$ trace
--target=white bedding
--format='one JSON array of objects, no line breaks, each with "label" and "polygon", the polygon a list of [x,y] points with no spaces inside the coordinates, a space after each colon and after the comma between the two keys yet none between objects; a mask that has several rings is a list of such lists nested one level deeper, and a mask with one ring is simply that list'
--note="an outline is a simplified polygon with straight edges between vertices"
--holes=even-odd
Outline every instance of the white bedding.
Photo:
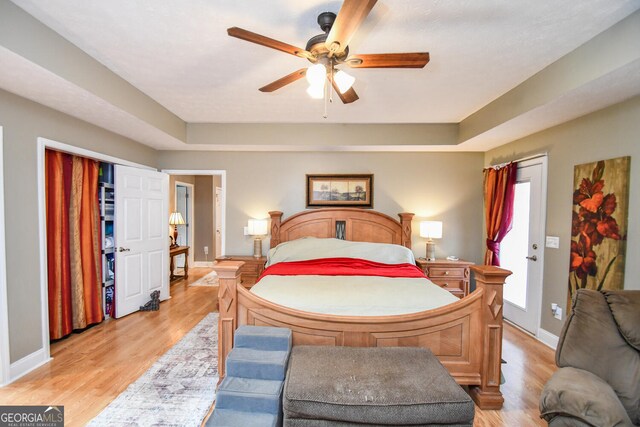
[{"label": "white bedding", "polygon": [[393,244],[360,242],[347,241],[333,238],[319,238],[307,237],[282,243],[269,251],[268,256],[267,266],[280,262],[288,262],[327,258],[340,258],[340,257],[365,259],[371,261],[389,264],[399,264],[406,263],[415,264],[415,259],[412,251],[403,246]]},{"label": "white bedding", "polygon": [[413,313],[440,307],[459,300],[455,296],[424,278],[396,278],[369,276],[311,276],[266,276],[250,289],[252,293],[277,304],[304,311],[324,314],[358,316],[377,316]]},{"label": "white bedding", "polygon": [[[324,314],[362,316],[378,316],[414,313],[435,308],[452,303],[458,300],[455,296],[424,278],[398,278],[371,276],[336,276],[314,275],[282,276],[270,275],[261,279],[251,290],[256,295],[280,305],[304,311]],[[407,248],[399,245],[378,243],[354,242],[330,238],[303,238],[280,244],[269,251],[267,266],[279,263],[329,258],[357,258],[387,264],[415,264],[413,253]]]}]

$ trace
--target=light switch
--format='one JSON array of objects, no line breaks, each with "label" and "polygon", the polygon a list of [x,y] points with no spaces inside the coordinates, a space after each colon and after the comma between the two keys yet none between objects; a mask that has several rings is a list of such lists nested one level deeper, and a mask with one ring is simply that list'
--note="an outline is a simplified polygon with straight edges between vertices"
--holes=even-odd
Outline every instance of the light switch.
[{"label": "light switch", "polygon": [[555,236],[546,236],[546,247],[551,248],[559,248],[559,237]]}]

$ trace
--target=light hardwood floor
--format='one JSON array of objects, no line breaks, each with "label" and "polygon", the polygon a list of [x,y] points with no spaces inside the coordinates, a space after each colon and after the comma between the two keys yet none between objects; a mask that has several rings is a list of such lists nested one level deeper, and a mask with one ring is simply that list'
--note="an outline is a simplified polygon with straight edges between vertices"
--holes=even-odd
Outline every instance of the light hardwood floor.
[{"label": "light hardwood floor", "polygon": [[[52,345],[51,350],[53,361],[4,388],[0,388],[0,404],[53,404],[65,406],[66,426],[82,426],[94,417],[131,383],[135,380],[206,315],[217,308],[217,287],[187,287],[193,282],[207,273],[211,269],[194,268],[189,271],[189,279],[176,282],[171,286],[171,299],[162,303],[159,312],[136,313],[116,321],[108,321],[89,330]],[[555,370],[554,355],[552,350],[510,325],[506,325],[504,331],[503,357],[508,363],[502,367],[506,381],[502,389],[505,396],[504,408],[499,411],[482,411],[476,408],[475,427],[499,426],[509,427],[546,426],[545,422],[539,418],[538,403],[541,388]]]},{"label": "light hardwood floor", "polygon": [[188,283],[193,283],[212,269],[192,268],[189,272],[189,279],[173,282],[170,291],[171,299],[161,303],[160,310],[155,312],[138,312],[117,320],[108,320],[80,334],[76,334],[51,345],[52,361],[15,382],[0,389],[0,404],[65,405],[65,426],[83,426],[94,417],[143,373],[162,355],[209,313],[217,309],[217,287],[187,287]]}]

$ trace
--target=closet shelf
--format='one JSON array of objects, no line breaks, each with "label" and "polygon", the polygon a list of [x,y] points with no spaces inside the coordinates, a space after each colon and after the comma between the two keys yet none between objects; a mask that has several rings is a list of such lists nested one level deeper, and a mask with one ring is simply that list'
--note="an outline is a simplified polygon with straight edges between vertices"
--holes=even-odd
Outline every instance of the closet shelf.
[{"label": "closet shelf", "polygon": [[104,282],[103,281],[103,286],[104,288],[109,287],[114,285],[115,283],[114,279],[111,279]]},{"label": "closet shelf", "polygon": [[106,248],[102,249],[102,253],[106,255],[109,254],[113,254],[114,252],[114,248],[112,247],[108,248]]}]

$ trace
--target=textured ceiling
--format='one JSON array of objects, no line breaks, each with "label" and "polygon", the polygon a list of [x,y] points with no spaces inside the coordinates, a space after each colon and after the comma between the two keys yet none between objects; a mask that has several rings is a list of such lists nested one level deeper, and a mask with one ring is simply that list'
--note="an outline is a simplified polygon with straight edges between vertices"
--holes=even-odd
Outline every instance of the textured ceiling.
[{"label": "textured ceiling", "polygon": [[187,122],[354,123],[421,123],[458,122],[639,8],[638,0],[510,0],[457,1],[391,0],[378,2],[350,45],[352,53],[373,53],[430,51],[432,61],[422,70],[394,70],[354,69],[349,72],[358,78],[354,86],[361,99],[353,104],[343,106],[339,101],[330,106],[329,119],[322,119],[323,102],[310,100],[303,80],[270,94],[258,92],[259,87],[308,64],[306,60],[226,36],[226,28],[236,26],[303,47],[307,39],[321,32],[315,21],[319,12],[340,10],[340,1],[186,0],[13,0],[18,5]]}]

